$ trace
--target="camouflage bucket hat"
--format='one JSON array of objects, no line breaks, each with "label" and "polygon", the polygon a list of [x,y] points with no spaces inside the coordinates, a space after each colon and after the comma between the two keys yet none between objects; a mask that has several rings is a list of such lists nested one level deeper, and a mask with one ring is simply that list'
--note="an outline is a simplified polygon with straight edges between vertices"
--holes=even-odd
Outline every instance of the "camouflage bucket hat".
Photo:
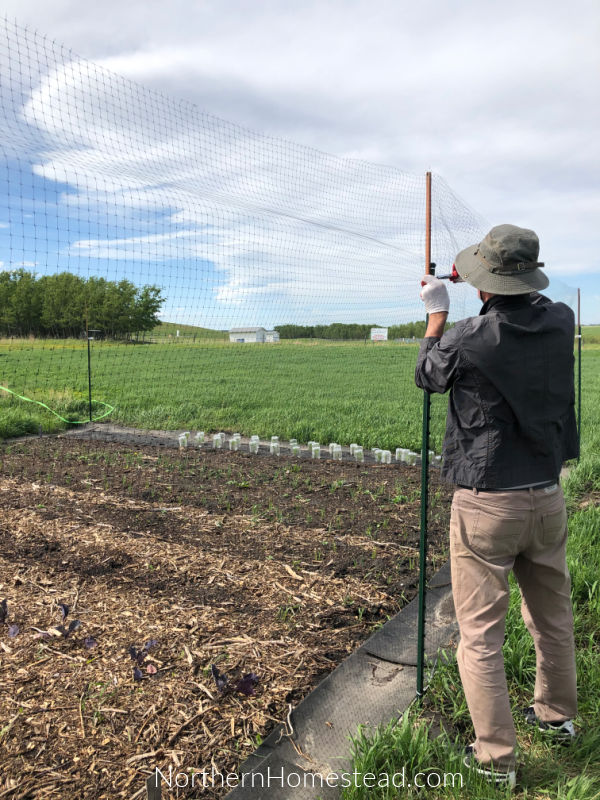
[{"label": "camouflage bucket hat", "polygon": [[524,294],[546,288],[550,281],[541,269],[543,263],[537,261],[539,253],[539,240],[534,231],[507,224],[493,227],[482,241],[463,250],[456,256],[455,267],[462,279],[482,291],[502,295],[511,295]]}]

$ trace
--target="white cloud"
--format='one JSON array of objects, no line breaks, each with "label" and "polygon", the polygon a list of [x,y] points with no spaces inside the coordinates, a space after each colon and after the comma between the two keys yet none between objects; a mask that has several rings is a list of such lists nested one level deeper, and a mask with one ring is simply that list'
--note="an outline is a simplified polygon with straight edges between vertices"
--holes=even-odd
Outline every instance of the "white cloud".
[{"label": "white cloud", "polygon": [[[249,319],[275,310],[284,319],[304,320],[318,308],[324,320],[350,315],[355,320],[375,319],[383,323],[423,315],[418,295],[418,279],[423,270],[425,177],[359,161],[345,160],[247,130],[137,88],[83,61],[66,61],[40,74],[16,118],[41,146],[32,170],[36,176],[70,188],[60,191],[59,203],[80,220],[86,213],[99,231],[111,226],[115,233],[74,240],[64,251],[72,268],[98,260],[111,262],[125,278],[134,272],[163,286],[169,307],[181,307],[184,294],[189,306],[215,304],[215,316],[244,312]],[[454,197],[442,180],[436,179],[435,257],[451,261],[455,251],[479,233],[480,220]],[[23,137],[13,136],[13,148],[22,147]]]}]

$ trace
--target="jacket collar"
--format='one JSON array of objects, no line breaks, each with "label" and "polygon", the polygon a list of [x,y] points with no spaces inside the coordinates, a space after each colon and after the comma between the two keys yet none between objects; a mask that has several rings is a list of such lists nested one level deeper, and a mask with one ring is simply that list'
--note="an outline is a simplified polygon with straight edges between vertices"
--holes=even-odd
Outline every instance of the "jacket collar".
[{"label": "jacket collar", "polygon": [[479,315],[484,315],[493,309],[497,311],[506,311],[526,307],[531,305],[532,297],[530,294],[521,294],[519,295],[496,295],[488,299],[482,306]]}]

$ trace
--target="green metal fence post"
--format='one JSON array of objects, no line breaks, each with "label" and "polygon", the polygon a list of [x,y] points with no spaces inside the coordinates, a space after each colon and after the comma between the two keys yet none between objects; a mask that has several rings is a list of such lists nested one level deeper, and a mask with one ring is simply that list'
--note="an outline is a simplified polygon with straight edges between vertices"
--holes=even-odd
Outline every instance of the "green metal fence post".
[{"label": "green metal fence post", "polygon": [[[417,631],[417,686],[416,690],[417,698],[422,698],[424,693],[425,629],[426,598],[427,558],[428,508],[428,496],[430,409],[431,401],[430,394],[425,390],[423,404],[421,462],[421,504],[419,564],[418,616]],[[431,174],[429,171],[426,175],[426,220],[425,261],[427,274],[434,274],[435,265],[431,261]]]},{"label": "green metal fence post", "polygon": [[425,390],[423,404],[422,438],[421,459],[421,496],[419,572],[417,652],[417,697],[422,699],[424,692],[425,630],[426,598],[427,544],[428,526],[428,494],[430,413],[431,401],[430,394]]}]

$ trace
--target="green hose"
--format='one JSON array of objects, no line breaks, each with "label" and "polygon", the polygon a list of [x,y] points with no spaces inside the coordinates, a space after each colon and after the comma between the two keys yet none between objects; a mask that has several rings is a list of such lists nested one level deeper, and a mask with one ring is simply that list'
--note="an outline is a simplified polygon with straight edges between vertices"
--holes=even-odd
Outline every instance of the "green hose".
[{"label": "green hose", "polygon": [[87,419],[82,421],[76,421],[67,419],[63,417],[44,403],[18,394],[6,387],[0,385],[0,389],[8,393],[21,400],[39,405],[47,410],[52,414],[62,421],[68,424],[87,424],[91,421],[94,422],[104,418],[114,411],[114,407],[102,401],[92,401],[98,403],[108,409],[105,413],[91,420]]}]

